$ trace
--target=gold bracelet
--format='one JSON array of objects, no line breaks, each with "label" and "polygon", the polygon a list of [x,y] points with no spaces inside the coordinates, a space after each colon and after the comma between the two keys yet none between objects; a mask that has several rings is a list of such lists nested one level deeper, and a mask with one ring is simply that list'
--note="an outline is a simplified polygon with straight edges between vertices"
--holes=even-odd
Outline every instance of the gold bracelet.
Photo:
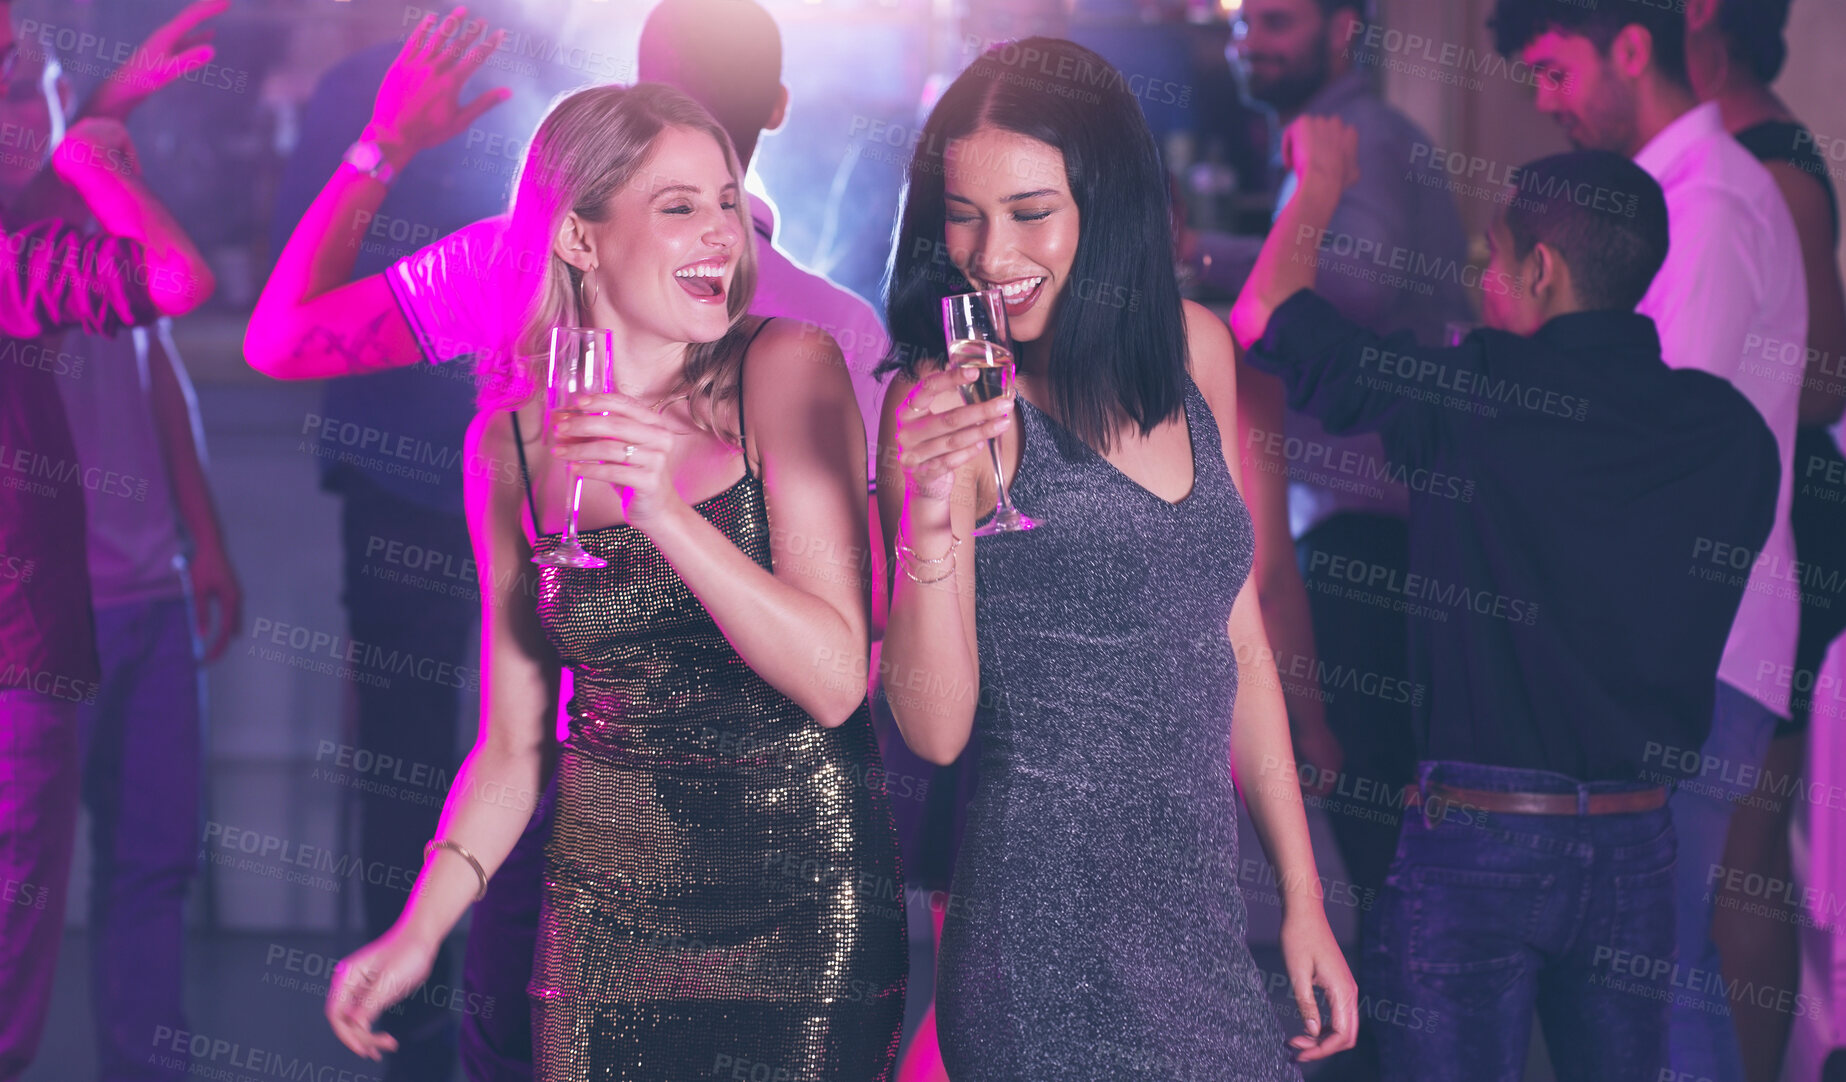
[{"label": "gold bracelet", "polygon": [[478,860],[464,847],[451,839],[432,839],[425,845],[424,858],[426,865],[435,850],[443,848],[450,849],[466,860],[478,877],[479,887],[474,901],[478,902],[484,898],[487,890],[487,876]]},{"label": "gold bracelet", "polygon": [[895,545],[896,552],[902,557],[906,557],[912,562],[919,564],[932,566],[940,564],[954,556],[962,542],[962,538],[951,533],[952,543],[948,550],[941,556],[931,559],[926,559],[917,554],[904,537],[900,533]]},{"label": "gold bracelet", "polygon": [[952,550],[949,555],[950,560],[947,570],[935,577],[927,579],[919,577],[911,567],[909,561],[903,560],[899,561],[903,573],[912,581],[922,585],[929,585],[938,584],[954,576],[956,572],[957,567]]},{"label": "gold bracelet", "polygon": [[[925,585],[940,583],[955,574],[957,567],[956,554],[964,539],[951,533],[952,543],[948,550],[938,558],[926,559],[917,554],[900,533],[895,546],[895,551],[901,568],[906,576],[918,584]],[[946,560],[948,568],[940,575],[927,579],[920,577],[914,569],[916,565],[931,566],[942,565]]]}]

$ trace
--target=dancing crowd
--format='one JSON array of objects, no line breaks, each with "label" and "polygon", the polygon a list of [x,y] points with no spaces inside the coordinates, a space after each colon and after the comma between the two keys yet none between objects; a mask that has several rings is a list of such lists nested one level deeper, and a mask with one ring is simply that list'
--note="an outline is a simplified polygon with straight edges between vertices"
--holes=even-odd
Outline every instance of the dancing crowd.
[{"label": "dancing crowd", "polygon": [[[421,870],[410,891],[366,890],[367,943],[338,963],[324,1011],[341,1043],[402,1079],[567,1082],[627,1079],[1265,1079],[1520,1080],[1537,1018],[1557,1078],[1699,1082],[1846,1077],[1846,943],[1823,923],[1817,964],[1796,973],[1794,924],[1734,919],[1721,885],[1756,875],[1825,902],[1835,888],[1788,840],[1845,803],[1756,800],[1760,778],[1834,769],[1840,724],[1809,691],[1845,621],[1804,573],[1846,560],[1846,506],[1806,480],[1846,463],[1833,439],[1846,389],[1809,376],[1846,352],[1836,201],[1816,139],[1775,96],[1788,0],[1496,0],[1488,29],[1575,149],[1497,168],[1494,217],[1472,257],[1445,151],[1372,87],[1381,57],[1363,0],[1244,0],[1237,46],[1248,95],[1276,117],[1273,221],[1260,239],[1189,226],[1132,83],[1096,51],[1051,35],[989,45],[936,94],[910,148],[880,309],[787,256],[771,205],[743,185],[760,139],[789,112],[779,28],[755,0],[661,0],[646,17],[633,82],[464,89],[530,16],[429,12],[405,37],[346,59],[317,87],[275,212],[276,261],[250,316],[244,358],[268,377],[328,380],[326,415],[461,447],[457,470],[434,486],[357,459],[326,459],[322,483],[341,500],[343,593],[354,639],[467,665],[477,606],[368,573],[380,543],[472,553],[478,575],[479,731],[439,808],[363,796],[363,856]],[[161,80],[113,77],[70,117],[44,57],[14,41],[0,65],[61,139],[47,166],[0,173],[12,267],[0,277],[0,332],[87,367],[80,380],[25,362],[0,371],[0,708],[0,873],[57,903],[0,907],[0,1082],[31,1064],[48,1008],[80,797],[92,812],[91,991],[105,1080],[185,1078],[186,1057],[149,1056],[152,1033],[184,1030],[182,903],[198,858],[201,666],[236,632],[240,595],[205,481],[192,392],[166,324],[212,295],[210,268],[144,183],[123,121]],[[459,686],[357,685],[357,745],[404,762],[452,764]],[[1239,809],[1274,873],[1281,974],[1253,954]],[[197,0],[143,46],[169,78],[211,58],[205,25],[229,0]],[[986,312],[1005,379],[993,394],[944,307]],[[510,190],[467,175],[461,136],[525,148]],[[466,995],[531,1007],[460,1016],[412,993],[459,963]],[[393,259],[365,243],[375,221],[427,222],[432,241]],[[929,1010],[906,1027],[913,937],[934,951]],[[602,343],[606,382],[565,380],[567,341]],[[1349,881],[1332,891],[1309,836],[1321,806]],[[99,485],[13,480],[100,469],[147,495],[98,500]],[[1332,895],[1363,899],[1356,938],[1335,939]],[[883,778],[929,778],[930,800],[894,800]],[[1764,1009],[1757,985],[1809,1006]]]}]

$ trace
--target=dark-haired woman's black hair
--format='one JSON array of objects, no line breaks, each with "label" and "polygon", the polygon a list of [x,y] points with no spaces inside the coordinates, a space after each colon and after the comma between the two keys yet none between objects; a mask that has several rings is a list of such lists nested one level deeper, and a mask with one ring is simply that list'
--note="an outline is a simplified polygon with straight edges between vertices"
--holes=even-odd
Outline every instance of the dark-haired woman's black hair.
[{"label": "dark-haired woman's black hair", "polygon": [[1080,234],[1069,277],[1060,292],[1050,326],[1049,408],[1061,424],[1098,451],[1108,453],[1115,432],[1128,420],[1146,434],[1182,410],[1188,354],[1184,315],[1175,274],[1167,177],[1139,104],[1120,72],[1095,53],[1070,41],[1037,37],[993,46],[954,81],[931,111],[911,160],[884,296],[893,349],[877,372],[901,371],[913,378],[945,354],[940,298],[972,288],[950,260],[944,242],[944,151],[950,142],[986,127],[1034,138],[1062,152],[1069,187],[1080,215]]}]

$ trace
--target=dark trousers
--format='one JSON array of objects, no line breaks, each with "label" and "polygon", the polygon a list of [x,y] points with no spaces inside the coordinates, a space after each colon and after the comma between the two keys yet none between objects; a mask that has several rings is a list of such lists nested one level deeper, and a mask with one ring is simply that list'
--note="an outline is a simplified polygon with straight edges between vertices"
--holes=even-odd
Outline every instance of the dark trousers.
[{"label": "dark trousers", "polygon": [[[1341,596],[1344,581],[1327,574],[1336,556],[1406,573],[1408,562],[1408,529],[1406,521],[1392,516],[1349,512],[1332,516],[1305,533],[1296,545],[1306,587],[1322,680],[1325,716],[1344,753],[1342,770],[1349,790],[1400,789],[1412,780],[1416,761],[1412,724],[1412,699],[1421,692],[1409,679],[1406,616],[1388,608]],[[1397,808],[1346,808],[1341,804],[1329,817],[1350,878],[1362,890],[1381,887],[1398,836]],[[1377,694],[1364,694],[1359,687],[1377,687]],[[1359,778],[1371,784],[1353,785]]]},{"label": "dark trousers", "polygon": [[524,833],[490,881],[486,896],[474,906],[464,959],[463,986],[469,1001],[486,1004],[489,1009],[468,1014],[462,1021],[460,1044],[464,1073],[469,1082],[531,1082],[533,1075],[532,1022],[527,990],[533,966],[544,869],[544,849],[551,833],[555,788],[542,798]]},{"label": "dark trousers", "polygon": [[1368,978],[1362,1024],[1375,1030],[1386,1079],[1422,1082],[1520,1082],[1536,1007],[1559,1082],[1655,1080],[1667,1063],[1667,1008],[1673,997],[1716,977],[1675,963],[1675,834],[1668,809],[1608,815],[1512,815],[1427,799],[1431,782],[1482,790],[1573,793],[1621,789],[1620,783],[1581,783],[1554,773],[1450,762],[1424,762],[1417,768],[1424,804],[1406,809],[1398,847],[1372,920],[1364,966]]},{"label": "dark trousers", "polygon": [[[370,656],[416,659],[412,665],[393,665],[387,679],[357,682],[356,746],[383,761],[387,755],[407,768],[451,776],[459,761],[456,736],[463,681],[457,671],[476,672],[478,591],[469,560],[472,549],[464,517],[429,509],[390,494],[357,478],[343,483],[344,596],[351,636]],[[414,870],[422,866],[424,844],[437,833],[441,794],[390,786],[361,791],[361,853],[367,864]],[[398,1038],[400,1049],[386,1060],[385,1077],[390,1082],[447,1082],[453,1072],[456,1012],[434,995],[413,996],[381,1018],[380,1027]],[[387,930],[400,914],[408,897],[395,876],[369,877],[362,891],[366,933],[373,938]],[[446,983],[453,964],[447,948],[438,953],[429,982]]]},{"label": "dark trousers", "polygon": [[201,710],[202,691],[192,606],[182,597],[118,605],[94,611],[103,681],[95,702],[80,705],[78,716],[84,751],[83,799],[90,812],[93,865],[90,902],[91,995],[101,1082],[160,1082],[187,1077],[187,1060],[163,1047],[160,1057],[148,1054],[158,1032],[187,1029],[182,1003],[185,895],[199,863],[202,754]]},{"label": "dark trousers", "polygon": [[[1412,725],[1412,700],[1422,692],[1409,680],[1406,616],[1387,608],[1343,596],[1345,581],[1328,573],[1336,557],[1406,573],[1408,561],[1408,528],[1405,519],[1381,514],[1345,512],[1329,516],[1297,541],[1297,556],[1307,593],[1320,670],[1325,719],[1344,752],[1339,783],[1318,803],[1325,809],[1356,897],[1374,900],[1384,881],[1400,828],[1398,805],[1385,800],[1343,798],[1341,794],[1397,793],[1412,780],[1416,761]],[[1344,1082],[1368,1082],[1378,1077],[1377,1049],[1369,1026],[1362,1025],[1354,1051],[1340,1058],[1336,1076]]]}]

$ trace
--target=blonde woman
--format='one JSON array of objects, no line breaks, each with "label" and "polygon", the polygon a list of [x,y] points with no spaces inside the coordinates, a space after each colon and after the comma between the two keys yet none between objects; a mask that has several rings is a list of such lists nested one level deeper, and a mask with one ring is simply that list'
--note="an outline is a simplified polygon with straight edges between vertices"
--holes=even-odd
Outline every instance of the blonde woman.
[{"label": "blonde woman", "polygon": [[[536,794],[555,772],[557,795],[532,986],[536,1077],[549,1081],[705,1077],[719,1068],[800,1079],[887,1079],[898,1039],[907,961],[896,847],[865,699],[869,587],[861,567],[865,526],[863,432],[838,347],[811,326],[746,317],[756,269],[736,156],[724,132],[691,98],[658,83],[580,90],[558,101],[532,138],[508,217],[465,230],[394,268],[393,286],[362,282],[324,292],[301,280],[279,284],[270,333],[287,352],[301,305],[319,305],[328,336],[349,335],[351,319],[321,301],[350,289],[363,326],[367,292],[394,298],[395,335],[440,300],[443,274],[491,274],[505,303],[506,341],[481,343],[482,406],[465,446],[468,512],[482,589],[483,721],[403,914],[389,932],[341,962],[326,1011],[343,1043],[372,1059],[396,1046],[371,1024],[428,976],[433,954],[520,836]],[[583,396],[580,415],[546,430],[542,364],[552,326],[612,328],[621,393]],[[452,86],[400,96],[451,104],[475,57],[456,45],[411,41],[380,95],[381,111],[393,86]],[[567,453],[587,475],[580,538],[606,569],[536,568],[530,556],[557,543],[565,511]],[[296,234],[278,267],[312,268],[335,244]],[[573,674],[568,740],[557,746],[552,725],[563,667]],[[310,213],[303,226],[337,219],[338,192]],[[389,142],[418,119],[369,130]]]}]

